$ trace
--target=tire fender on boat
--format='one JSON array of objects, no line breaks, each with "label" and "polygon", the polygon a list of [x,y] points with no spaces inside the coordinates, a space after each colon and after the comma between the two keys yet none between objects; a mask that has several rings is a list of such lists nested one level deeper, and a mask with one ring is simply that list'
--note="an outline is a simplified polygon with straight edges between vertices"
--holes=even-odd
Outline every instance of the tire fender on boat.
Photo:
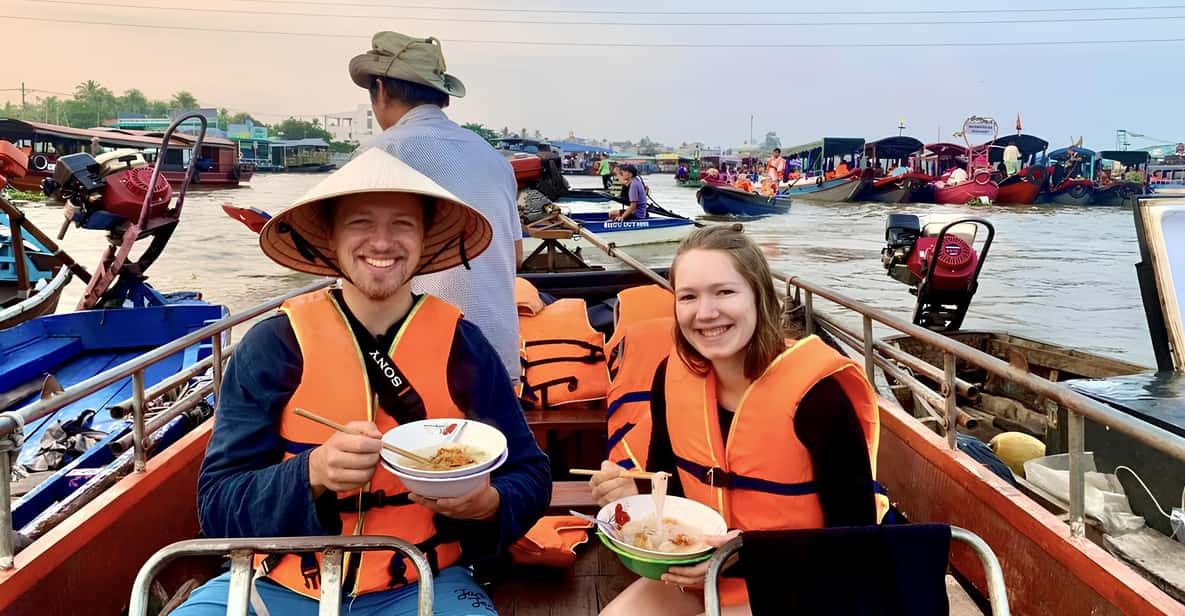
[{"label": "tire fender on boat", "polygon": [[40,171],[48,168],[49,163],[48,159],[45,155],[41,154],[36,154],[31,160],[33,168]]}]

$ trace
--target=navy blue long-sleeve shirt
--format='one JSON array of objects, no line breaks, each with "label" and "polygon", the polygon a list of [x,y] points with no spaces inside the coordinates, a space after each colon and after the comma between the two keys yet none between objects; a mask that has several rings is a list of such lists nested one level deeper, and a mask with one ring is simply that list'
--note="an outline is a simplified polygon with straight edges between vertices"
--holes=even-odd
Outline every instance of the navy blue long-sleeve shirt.
[{"label": "navy blue long-sleeve shirt", "polygon": [[[303,362],[301,351],[287,316],[282,313],[255,324],[237,347],[223,378],[214,428],[198,480],[199,519],[205,536],[218,537],[312,536],[341,533],[336,494],[330,490],[314,501],[308,475],[308,451],[284,461],[284,443],[278,432],[279,415],[301,381]],[[500,494],[500,509],[494,521],[460,521],[462,552],[467,563],[487,559],[502,551],[527,532],[543,514],[550,500],[551,480],[548,460],[534,441],[499,356],[474,324],[459,320],[447,366],[447,383],[451,395],[468,417],[496,426],[508,439],[509,459],[491,476],[491,484]],[[379,341],[392,337],[403,324],[399,321]]]}]

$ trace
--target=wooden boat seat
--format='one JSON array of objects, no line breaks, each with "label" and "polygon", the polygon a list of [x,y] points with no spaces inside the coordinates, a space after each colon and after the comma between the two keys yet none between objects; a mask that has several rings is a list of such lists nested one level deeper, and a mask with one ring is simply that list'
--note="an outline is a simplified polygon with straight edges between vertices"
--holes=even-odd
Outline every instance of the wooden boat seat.
[{"label": "wooden boat seat", "polygon": [[566,514],[570,510],[575,510],[585,513],[594,513],[599,509],[592,495],[587,481],[555,481],[552,487],[552,495],[548,514]]}]

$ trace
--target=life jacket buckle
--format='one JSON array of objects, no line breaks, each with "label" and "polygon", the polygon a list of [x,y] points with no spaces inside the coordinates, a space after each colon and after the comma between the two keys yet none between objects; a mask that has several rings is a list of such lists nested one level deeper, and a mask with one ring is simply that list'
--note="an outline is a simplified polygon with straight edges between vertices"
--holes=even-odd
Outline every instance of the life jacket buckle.
[{"label": "life jacket buckle", "polygon": [[710,486],[716,488],[728,488],[730,481],[730,473],[719,467],[712,467],[706,469],[704,477],[705,482]]}]

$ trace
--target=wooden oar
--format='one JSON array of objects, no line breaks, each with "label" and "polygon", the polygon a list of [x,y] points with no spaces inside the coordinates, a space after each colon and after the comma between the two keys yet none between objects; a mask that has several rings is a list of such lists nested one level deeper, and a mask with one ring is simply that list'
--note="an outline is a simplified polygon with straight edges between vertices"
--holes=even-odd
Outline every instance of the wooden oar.
[{"label": "wooden oar", "polygon": [[[654,473],[635,470],[628,470],[617,475],[620,477],[640,479],[652,479],[660,473]],[[578,476],[591,476],[602,471],[589,469],[569,469],[570,474]]]},{"label": "wooden oar", "polygon": [[559,220],[564,226],[579,234],[608,255],[617,258],[650,278],[659,285],[669,290],[673,289],[669,281],[664,277],[651,270],[632,257],[617,250],[615,245],[606,244],[603,240],[566,215],[558,214]]},{"label": "wooden oar", "polygon": [[[358,434],[345,426],[301,408],[296,408],[293,412],[298,415],[307,419],[314,421],[341,432],[349,434]],[[382,448],[417,462],[431,466],[433,464],[431,460],[422,456],[395,446],[386,442],[381,443]]]}]

